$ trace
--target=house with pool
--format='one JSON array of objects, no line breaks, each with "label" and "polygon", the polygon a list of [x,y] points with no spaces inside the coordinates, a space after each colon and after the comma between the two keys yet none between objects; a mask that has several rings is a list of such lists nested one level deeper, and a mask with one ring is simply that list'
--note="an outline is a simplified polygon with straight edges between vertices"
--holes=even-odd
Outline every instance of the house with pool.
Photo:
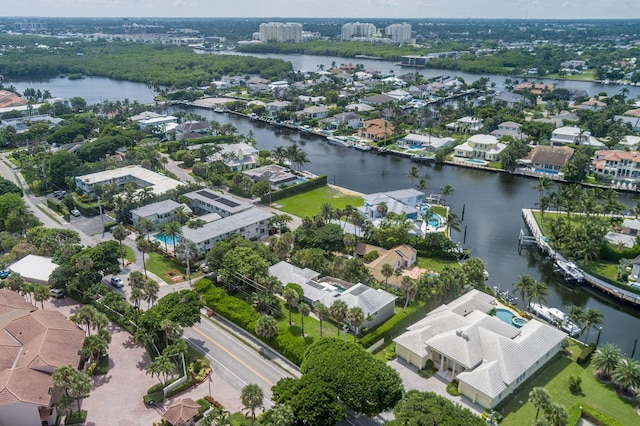
[{"label": "house with pool", "polygon": [[329,308],[337,299],[345,302],[349,308],[359,307],[363,310],[366,319],[361,327],[372,328],[384,322],[393,316],[395,311],[395,301],[397,297],[381,289],[374,289],[362,283],[352,283],[329,276],[321,278],[319,273],[307,268],[302,269],[283,260],[269,268],[269,274],[277,278],[284,286],[288,283],[295,283],[301,286],[303,290],[303,301],[314,307],[320,302]]},{"label": "house with pool", "polygon": [[165,200],[159,202],[153,203],[134,209],[130,211],[133,224],[136,225],[141,218],[145,218],[151,220],[154,224],[158,225],[165,222],[171,221],[176,219],[176,213],[181,209],[186,213],[191,213],[191,209],[185,205],[172,200]]},{"label": "house with pool", "polygon": [[548,324],[535,320],[525,321],[510,310],[500,306],[494,297],[474,289],[448,304],[439,307],[428,313],[426,317],[407,328],[406,332],[394,339],[398,357],[406,362],[423,369],[429,360],[433,363],[438,375],[448,381],[458,380],[458,389],[461,395],[490,410],[516,390],[519,385],[541,368],[559,352],[566,334]]},{"label": "house with pool", "polygon": [[384,202],[388,213],[392,212],[398,214],[405,213],[408,219],[418,219],[419,211],[417,207],[420,203],[425,194],[422,192],[412,188],[407,189],[369,194],[364,196],[364,206],[358,208],[367,218],[376,219],[382,217],[378,207]]},{"label": "house with pool", "polygon": [[507,145],[498,141],[498,140],[495,136],[482,134],[478,134],[472,136],[464,143],[455,147],[455,156],[469,163],[478,162],[485,165],[485,161],[498,161],[500,153],[506,149]]}]

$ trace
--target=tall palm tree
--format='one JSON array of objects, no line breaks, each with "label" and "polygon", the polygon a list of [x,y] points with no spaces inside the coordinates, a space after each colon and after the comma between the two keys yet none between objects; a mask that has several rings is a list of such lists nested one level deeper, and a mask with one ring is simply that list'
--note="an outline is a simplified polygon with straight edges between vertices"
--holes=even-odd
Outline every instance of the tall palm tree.
[{"label": "tall palm tree", "polygon": [[461,222],[457,214],[451,211],[449,211],[446,217],[446,224],[448,229],[450,230],[452,229],[456,231],[460,232],[460,226]]},{"label": "tall palm tree", "polygon": [[541,200],[544,192],[548,191],[554,184],[553,180],[549,177],[545,175],[539,179],[537,183],[533,188],[539,191],[539,203]]},{"label": "tall palm tree", "polygon": [[385,217],[387,215],[388,211],[388,206],[386,202],[380,202],[376,207],[376,211],[381,217]]},{"label": "tall palm tree", "polygon": [[568,414],[567,410],[565,406],[561,404],[556,402],[552,402],[548,407],[546,411],[546,418],[547,422],[554,426],[563,426],[567,424],[568,418]]},{"label": "tall palm tree", "polygon": [[530,290],[529,296],[531,301],[537,302],[541,304],[546,302],[546,298],[549,294],[548,286],[543,282],[535,280]]},{"label": "tall palm tree", "polygon": [[263,403],[264,395],[262,389],[256,384],[248,384],[242,389],[241,394],[241,401],[247,413],[251,415],[251,424],[254,425],[255,424],[256,412],[257,409],[262,407]]},{"label": "tall palm tree", "polygon": [[585,344],[588,340],[589,334],[591,327],[595,325],[599,325],[604,323],[604,317],[602,313],[598,309],[592,308],[588,308],[584,314],[584,319],[585,327],[587,331],[585,339]]},{"label": "tall palm tree", "polygon": [[572,305],[567,307],[568,312],[567,319],[574,324],[581,328],[583,327],[585,315],[583,308],[576,305]]},{"label": "tall palm tree", "polygon": [[410,170],[407,172],[406,177],[410,179],[413,187],[415,183],[415,179],[419,178],[420,177],[419,168],[416,166],[412,166]]},{"label": "tall palm tree", "polygon": [[631,393],[640,386],[640,363],[634,359],[630,358],[626,358],[621,360],[620,360],[614,371],[612,372],[611,377],[614,384],[619,388],[627,392]]},{"label": "tall palm tree", "polygon": [[387,263],[386,263],[382,265],[381,269],[381,273],[385,278],[385,285],[389,286],[388,285],[388,280],[394,273],[394,269],[392,265]]},{"label": "tall palm tree", "polygon": [[620,349],[615,344],[608,343],[598,348],[594,353],[591,359],[592,365],[599,376],[606,380],[610,379],[613,372],[617,367],[622,357]]},{"label": "tall palm tree", "polygon": [[531,276],[525,275],[521,275],[518,280],[513,283],[514,290],[518,292],[523,303],[526,310],[530,309],[526,302],[529,295],[534,284],[535,280]]},{"label": "tall palm tree", "polygon": [[541,387],[535,387],[530,391],[529,396],[529,400],[536,409],[536,415],[535,419],[537,421],[540,410],[546,411],[549,406],[551,402],[551,396],[549,392],[545,388]]},{"label": "tall palm tree", "polygon": [[327,202],[324,202],[320,207],[320,215],[326,224],[330,220],[333,215],[333,208],[331,204]]},{"label": "tall palm tree", "polygon": [[329,308],[325,305],[321,303],[317,303],[314,307],[316,316],[318,318],[320,329],[320,337],[322,337],[323,333],[323,322],[329,315]]},{"label": "tall palm tree", "polygon": [[295,289],[291,288],[285,288],[282,295],[286,302],[289,308],[289,325],[292,326],[291,313],[292,309],[298,306],[299,301],[300,297],[298,293]]},{"label": "tall palm tree", "polygon": [[145,278],[148,278],[147,273],[146,267],[145,254],[150,252],[152,248],[152,245],[149,240],[148,240],[141,236],[136,241],[136,246],[137,250],[141,252],[142,256],[143,267],[145,276]]},{"label": "tall palm tree", "polygon": [[405,275],[402,279],[400,285],[400,289],[402,292],[405,302],[403,309],[403,313],[408,305],[417,292],[418,287],[416,281],[410,277]]},{"label": "tall palm tree", "polygon": [[179,221],[170,221],[165,223],[163,229],[163,233],[166,239],[167,236],[171,238],[173,242],[173,250],[175,254],[176,243],[177,237],[183,235],[182,227]]},{"label": "tall palm tree", "polygon": [[303,302],[299,304],[299,310],[301,318],[301,335],[304,339],[305,336],[304,329],[304,317],[308,316],[310,312],[310,307],[307,303]]},{"label": "tall palm tree", "polygon": [[348,309],[348,305],[344,301],[340,300],[336,300],[330,307],[329,310],[331,315],[337,323],[336,325],[338,332],[339,336],[341,323],[344,321],[347,316]]},{"label": "tall palm tree", "polygon": [[140,217],[136,223],[135,227],[138,232],[141,236],[147,235],[147,239],[150,240],[150,233],[156,229],[156,225],[151,219],[144,217]]},{"label": "tall palm tree", "polygon": [[444,197],[444,201],[446,204],[446,197],[450,195],[453,195],[454,191],[454,189],[451,185],[447,184],[440,188],[440,189],[439,193]]},{"label": "tall palm tree", "polygon": [[112,232],[113,238],[117,240],[119,243],[120,252],[122,260],[122,266],[125,267],[124,250],[123,252],[122,246],[122,242],[127,236],[127,229],[122,225],[117,225],[113,228]]},{"label": "tall palm tree", "polygon": [[354,341],[356,340],[359,333],[359,329],[366,319],[365,313],[362,308],[355,306],[348,310],[346,315],[347,319],[354,330]]}]

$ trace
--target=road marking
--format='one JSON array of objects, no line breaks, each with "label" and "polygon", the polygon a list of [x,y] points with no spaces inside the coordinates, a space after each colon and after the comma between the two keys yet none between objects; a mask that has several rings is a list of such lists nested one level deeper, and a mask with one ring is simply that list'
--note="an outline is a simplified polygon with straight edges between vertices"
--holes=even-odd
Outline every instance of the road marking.
[{"label": "road marking", "polygon": [[225,348],[217,342],[203,332],[199,329],[195,327],[192,327],[194,331],[195,331],[203,337],[215,345],[231,357],[236,361],[254,374],[261,379],[270,386],[274,386],[274,383],[264,377],[264,376],[248,365],[234,354]]}]

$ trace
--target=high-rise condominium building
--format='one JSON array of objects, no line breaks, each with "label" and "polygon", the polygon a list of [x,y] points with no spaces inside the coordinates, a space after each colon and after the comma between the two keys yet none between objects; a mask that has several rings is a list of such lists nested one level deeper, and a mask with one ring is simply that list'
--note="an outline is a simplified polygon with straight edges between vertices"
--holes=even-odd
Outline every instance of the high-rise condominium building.
[{"label": "high-rise condominium building", "polygon": [[298,23],[269,22],[260,24],[259,31],[259,39],[263,42],[285,42],[300,43],[302,40],[302,24]]},{"label": "high-rise condominium building", "polygon": [[355,37],[367,37],[367,38],[375,36],[377,32],[377,29],[375,25],[371,23],[365,23],[355,22],[353,23],[347,23],[342,26],[341,35],[341,40],[349,40]]},{"label": "high-rise condominium building", "polygon": [[386,36],[390,37],[393,43],[407,43],[411,42],[412,38],[411,39],[412,26],[407,23],[401,23],[399,24],[393,24],[386,27],[385,32]]}]

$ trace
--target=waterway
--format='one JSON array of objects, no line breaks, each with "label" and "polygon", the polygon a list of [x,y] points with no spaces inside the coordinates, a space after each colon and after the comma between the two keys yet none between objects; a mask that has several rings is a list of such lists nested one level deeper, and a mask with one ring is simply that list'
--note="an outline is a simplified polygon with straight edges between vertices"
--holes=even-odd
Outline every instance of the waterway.
[{"label": "waterway", "polygon": [[[523,251],[521,255],[517,251],[518,232],[524,226],[521,216],[521,208],[534,208],[539,194],[533,188],[535,181],[527,178],[443,165],[421,165],[402,158],[386,156],[328,145],[324,139],[310,135],[305,135],[228,114],[221,114],[205,109],[192,109],[196,113],[223,123],[231,123],[242,133],[255,132],[258,149],[271,149],[279,145],[299,144],[312,160],[304,167],[313,173],[328,175],[330,182],[359,192],[368,193],[411,187],[411,183],[405,174],[415,164],[430,185],[428,191],[436,192],[446,184],[452,185],[456,193],[448,199],[453,209],[460,217],[464,206],[465,213],[461,229],[468,229],[465,242],[461,233],[454,232],[452,238],[483,260],[490,275],[489,285],[510,288],[520,275],[529,275],[548,284],[550,288],[547,304],[564,309],[573,304],[600,310],[606,318],[600,342],[614,342],[627,354],[631,354],[635,339],[640,338],[640,312],[619,304],[597,292],[563,283],[552,271],[552,263],[535,252]],[[50,90],[53,96],[70,97],[81,96],[90,104],[107,100],[128,100],[146,103],[152,102],[152,93],[144,84],[116,81],[104,78],[87,78],[80,80],[57,79],[40,82],[6,82],[14,85],[20,90],[30,87]],[[340,58],[301,55],[280,57],[293,61],[295,69],[315,70],[320,62],[327,67],[334,61],[339,64],[350,61]],[[572,87],[586,90],[593,94],[605,89],[615,94],[621,87],[579,82],[564,82]],[[393,69],[396,75],[408,71],[384,61],[358,59],[350,62],[364,64],[366,68]],[[424,69],[418,71],[426,75],[455,75],[450,71]],[[629,205],[635,202],[629,195],[622,195],[621,200]],[[480,76],[461,74],[466,81],[475,80]],[[630,97],[640,93],[640,88],[630,87]],[[499,85],[505,77],[490,76]],[[598,331],[591,330],[590,341],[595,340]],[[640,359],[640,349],[635,357]]]}]

